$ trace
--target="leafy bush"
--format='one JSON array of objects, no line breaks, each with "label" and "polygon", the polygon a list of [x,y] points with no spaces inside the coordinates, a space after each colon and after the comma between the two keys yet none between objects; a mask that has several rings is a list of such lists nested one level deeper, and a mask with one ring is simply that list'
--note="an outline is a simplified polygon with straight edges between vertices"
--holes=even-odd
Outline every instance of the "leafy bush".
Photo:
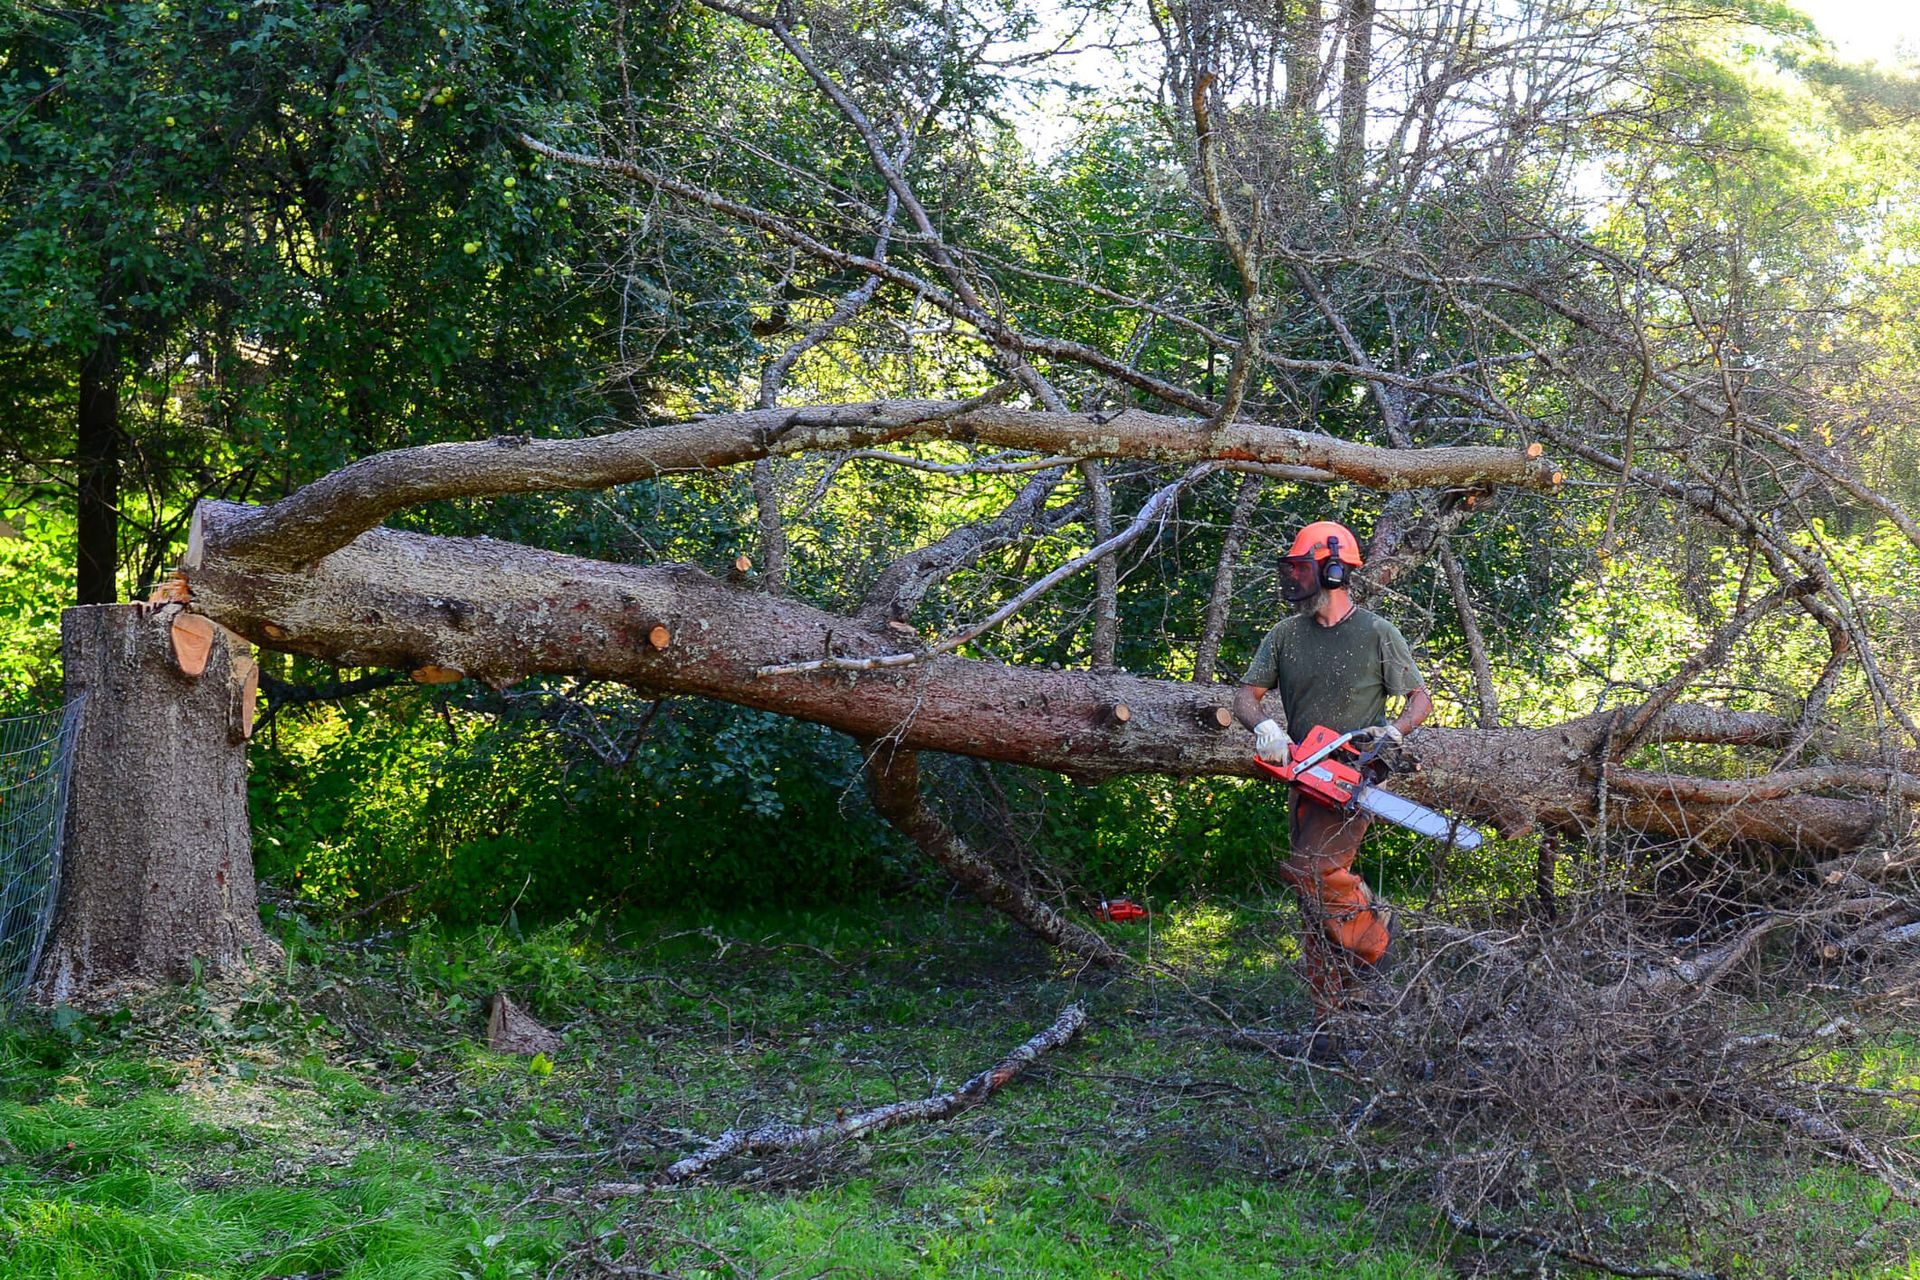
[{"label": "leafy bush", "polygon": [[61,608],[70,603],[73,587],[69,546],[74,535],[72,515],[43,502],[30,502],[8,510],[6,492],[0,489],[0,714],[17,714],[46,709],[56,704],[60,693],[59,634]]},{"label": "leafy bush", "polygon": [[607,767],[543,724],[497,723],[408,692],[365,707],[328,710],[283,727],[281,751],[256,751],[251,779],[257,853],[262,874],[288,880],[303,897],[352,908],[398,892],[393,914],[432,914],[449,922],[497,922],[512,910],[539,920],[603,906],[844,901],[900,881],[892,839],[858,789],[858,755],[849,741],[818,727],[756,712],[705,704],[675,704],[656,717],[628,765]]}]

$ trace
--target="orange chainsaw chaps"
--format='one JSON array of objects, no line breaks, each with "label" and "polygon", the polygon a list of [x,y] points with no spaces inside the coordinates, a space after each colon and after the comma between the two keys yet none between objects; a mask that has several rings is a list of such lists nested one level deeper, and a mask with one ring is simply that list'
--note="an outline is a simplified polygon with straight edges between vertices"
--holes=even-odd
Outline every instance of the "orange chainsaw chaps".
[{"label": "orange chainsaw chaps", "polygon": [[1324,1015],[1342,1008],[1365,983],[1363,971],[1383,958],[1390,946],[1388,909],[1376,903],[1363,879],[1351,869],[1371,821],[1366,815],[1345,813],[1306,797],[1298,787],[1291,789],[1288,812],[1290,856],[1278,868],[1280,879],[1296,893],[1302,911],[1301,969],[1317,1012]]},{"label": "orange chainsaw chaps", "polygon": [[1320,878],[1319,906],[1326,933],[1330,941],[1367,965],[1376,963],[1384,956],[1391,938],[1385,922],[1374,908],[1364,881],[1348,868],[1326,871]]},{"label": "orange chainsaw chaps", "polygon": [[1364,880],[1348,867],[1326,864],[1304,871],[1291,864],[1282,864],[1281,877],[1297,892],[1310,919],[1316,922],[1330,944],[1366,964],[1375,964],[1384,956],[1391,936],[1381,913],[1376,910]]}]

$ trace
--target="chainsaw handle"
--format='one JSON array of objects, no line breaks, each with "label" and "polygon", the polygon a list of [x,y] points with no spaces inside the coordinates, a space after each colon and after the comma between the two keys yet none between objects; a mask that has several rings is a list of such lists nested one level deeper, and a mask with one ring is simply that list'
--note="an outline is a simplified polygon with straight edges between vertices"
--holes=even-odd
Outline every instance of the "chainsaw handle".
[{"label": "chainsaw handle", "polygon": [[1393,771],[1387,762],[1381,758],[1382,742],[1375,742],[1362,750],[1360,754],[1352,763],[1353,767],[1372,784],[1382,783]]},{"label": "chainsaw handle", "polygon": [[1290,762],[1290,768],[1296,774],[1313,766],[1350,742],[1355,735],[1353,731],[1340,735],[1330,742],[1326,743],[1304,759]]}]

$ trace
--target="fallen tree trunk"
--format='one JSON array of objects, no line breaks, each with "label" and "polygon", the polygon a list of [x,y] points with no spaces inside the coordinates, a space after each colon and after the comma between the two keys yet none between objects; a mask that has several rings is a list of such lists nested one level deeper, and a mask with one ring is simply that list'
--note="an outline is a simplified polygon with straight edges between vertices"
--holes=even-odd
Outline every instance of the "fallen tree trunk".
[{"label": "fallen tree trunk", "polygon": [[[259,510],[231,504],[202,503],[186,570],[193,609],[262,645],[341,664],[463,674],[503,687],[538,672],[619,680],[653,693],[700,696],[806,719],[900,749],[949,752],[1097,779],[1128,774],[1252,775],[1250,737],[1216,714],[1230,703],[1228,689],[1107,672],[1029,668],[944,655],[878,671],[761,675],[764,666],[828,656],[865,657],[898,652],[899,636],[891,629],[748,589],[686,565],[622,566],[485,539],[438,538],[380,528],[368,531],[302,569],[288,569],[282,548],[257,559]],[[1542,728],[1424,729],[1410,739],[1421,772],[1395,781],[1394,790],[1511,834],[1535,828],[1585,830],[1595,823],[1600,790],[1596,779],[1615,712]],[[1651,786],[1637,774],[1630,789],[1609,798],[1609,822],[1718,845],[1756,843],[1827,855],[1858,848],[1883,817],[1877,801],[1858,797]],[[1666,708],[1648,725],[1645,741],[1779,746],[1792,727],[1775,717],[1682,704]],[[1820,786],[1884,793],[1886,774],[1865,768],[1823,774]]]}]

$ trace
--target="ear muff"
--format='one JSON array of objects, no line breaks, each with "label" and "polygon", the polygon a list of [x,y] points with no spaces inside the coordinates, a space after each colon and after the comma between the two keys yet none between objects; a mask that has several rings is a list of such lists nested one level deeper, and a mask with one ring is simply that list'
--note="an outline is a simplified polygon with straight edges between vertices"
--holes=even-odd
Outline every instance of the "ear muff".
[{"label": "ear muff", "polygon": [[1346,586],[1348,566],[1340,559],[1340,539],[1336,536],[1329,536],[1327,543],[1329,553],[1326,560],[1321,563],[1319,570],[1320,585],[1330,590]]}]

